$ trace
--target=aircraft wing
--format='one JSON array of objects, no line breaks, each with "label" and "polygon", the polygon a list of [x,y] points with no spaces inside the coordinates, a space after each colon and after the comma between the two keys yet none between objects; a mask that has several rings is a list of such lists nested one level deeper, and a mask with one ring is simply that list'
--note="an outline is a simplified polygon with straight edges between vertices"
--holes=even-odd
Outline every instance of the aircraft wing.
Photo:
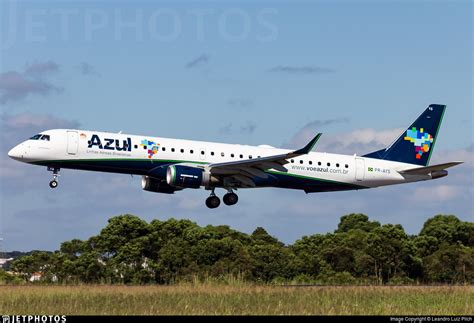
[{"label": "aircraft wing", "polygon": [[435,171],[439,171],[444,170],[447,168],[455,166],[464,163],[461,161],[454,161],[456,162],[452,162],[435,165],[430,166],[413,168],[404,170],[398,171],[400,174],[415,175],[427,175]]},{"label": "aircraft wing", "polygon": [[235,161],[219,163],[215,163],[207,165],[212,175],[216,175],[232,177],[236,181],[241,183],[245,187],[254,187],[255,185],[252,178],[257,177],[266,178],[269,176],[263,171],[270,169],[274,169],[283,172],[287,172],[287,169],[282,166],[289,162],[288,159],[307,154],[312,150],[322,134],[318,133],[306,146],[300,149],[284,154]]}]

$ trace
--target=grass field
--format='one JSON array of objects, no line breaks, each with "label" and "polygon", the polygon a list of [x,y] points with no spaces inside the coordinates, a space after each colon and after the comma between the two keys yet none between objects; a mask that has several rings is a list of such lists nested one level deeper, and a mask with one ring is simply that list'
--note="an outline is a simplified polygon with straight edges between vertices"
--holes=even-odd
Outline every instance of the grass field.
[{"label": "grass field", "polygon": [[0,313],[12,315],[39,314],[136,314],[140,315],[181,314],[185,315],[198,314],[276,314],[371,315],[414,315],[418,314],[443,315],[461,315],[474,314],[474,286],[448,286],[420,287],[416,286],[328,287],[289,287],[244,285],[240,286],[207,284],[192,285],[162,286],[6,286],[0,287]]}]

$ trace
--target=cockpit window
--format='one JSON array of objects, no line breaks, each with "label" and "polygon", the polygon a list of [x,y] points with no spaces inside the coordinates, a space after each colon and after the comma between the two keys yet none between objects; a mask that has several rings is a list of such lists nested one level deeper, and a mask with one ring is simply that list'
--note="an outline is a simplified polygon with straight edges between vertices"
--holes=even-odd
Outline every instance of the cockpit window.
[{"label": "cockpit window", "polygon": [[39,140],[50,141],[50,135],[49,135],[38,134],[30,138],[30,140]]}]

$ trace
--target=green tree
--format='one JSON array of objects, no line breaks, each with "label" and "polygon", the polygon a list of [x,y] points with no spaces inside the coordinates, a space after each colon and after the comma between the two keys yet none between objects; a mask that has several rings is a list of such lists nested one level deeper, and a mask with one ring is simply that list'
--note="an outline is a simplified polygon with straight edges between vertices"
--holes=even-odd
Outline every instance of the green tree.
[{"label": "green tree", "polygon": [[283,244],[274,237],[268,234],[266,230],[265,229],[261,227],[257,227],[253,232],[251,235],[252,242],[255,244],[276,244],[282,246]]},{"label": "green tree", "polygon": [[34,273],[40,273],[46,278],[47,276],[50,277],[51,269],[51,253],[43,251],[34,251],[30,254],[19,258],[12,261],[11,266],[12,271],[19,273],[25,280],[29,280]]},{"label": "green tree", "polygon": [[253,278],[258,281],[269,282],[277,278],[290,278],[289,264],[292,262],[292,256],[288,248],[279,245],[274,243],[272,244],[268,243],[266,244],[260,244],[254,245],[250,248],[251,270]]},{"label": "green tree", "polygon": [[433,237],[437,239],[438,243],[437,248],[441,244],[445,242],[449,244],[456,243],[459,235],[459,227],[462,223],[456,216],[452,215],[437,215],[434,217],[429,219],[425,222],[423,227],[419,235],[422,236],[429,236]]},{"label": "green tree", "polygon": [[405,270],[408,264],[414,263],[413,254],[413,245],[404,231],[401,225],[384,225],[371,231],[368,236],[368,245],[367,252],[374,260],[374,273],[377,279],[381,282],[386,282],[393,277],[407,274],[404,270]]},{"label": "green tree", "polygon": [[118,252],[121,246],[134,239],[142,237],[148,234],[150,230],[148,223],[136,216],[127,214],[114,217],[108,220],[108,224],[100,233],[99,238],[94,241],[97,245],[93,246],[106,253],[113,255]]},{"label": "green tree", "polygon": [[460,245],[453,245],[443,244],[440,249],[431,255],[425,258],[424,269],[427,280],[431,282],[454,283],[474,283],[474,252],[473,248],[467,247]]},{"label": "green tree", "polygon": [[356,230],[356,229],[368,232],[378,227],[380,227],[380,223],[375,221],[369,221],[368,215],[362,214],[356,214],[352,213],[352,214],[342,216],[338,225],[338,230],[337,228],[336,233],[348,232],[351,230]]}]

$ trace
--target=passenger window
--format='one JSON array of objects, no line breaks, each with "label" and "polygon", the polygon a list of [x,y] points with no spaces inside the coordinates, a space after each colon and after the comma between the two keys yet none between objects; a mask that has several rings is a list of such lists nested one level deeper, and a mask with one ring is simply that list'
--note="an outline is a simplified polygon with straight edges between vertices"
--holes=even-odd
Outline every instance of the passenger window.
[{"label": "passenger window", "polygon": [[[134,148],[137,149],[138,147],[138,145],[134,145]],[[90,145],[90,140],[89,143]]]},{"label": "passenger window", "polygon": [[345,168],[348,168],[349,167],[348,164],[345,164]]},{"label": "passenger window", "polygon": [[294,163],[294,159],[291,159],[291,163]]},{"label": "passenger window", "polygon": [[147,148],[147,146],[145,145],[143,147],[145,151]]},{"label": "passenger window", "polygon": [[318,166],[321,166],[321,162],[318,162]]},{"label": "passenger window", "polygon": [[312,161],[309,161],[309,164],[312,165]]},{"label": "passenger window", "polygon": [[303,164],[303,160],[300,160],[300,164]]},{"label": "passenger window", "polygon": [[190,150],[190,153],[193,154],[193,150]]},{"label": "passenger window", "polygon": [[336,163],[336,167],[339,167],[340,166],[339,163]]},{"label": "passenger window", "polygon": [[330,163],[327,163],[327,166],[330,167]]},{"label": "passenger window", "polygon": [[162,151],[166,151],[166,148],[164,147],[162,147]]},{"label": "passenger window", "polygon": [[231,157],[234,158],[234,154],[232,152]]},{"label": "passenger window", "polygon": [[249,155],[249,159],[252,159],[252,155]]},{"label": "passenger window", "polygon": [[243,158],[243,155],[241,154],[238,156],[241,158]]},{"label": "passenger window", "polygon": [[171,152],[175,152],[175,148],[171,148]]},{"label": "passenger window", "polygon": [[211,155],[214,156],[214,152],[211,152]]},{"label": "passenger window", "polygon": [[183,153],[184,153],[184,149],[180,149],[180,152]]},{"label": "passenger window", "polygon": [[221,157],[224,157],[225,156],[224,152],[221,152]]},{"label": "passenger window", "polygon": [[206,153],[203,151],[201,151],[201,155],[204,155]]}]

